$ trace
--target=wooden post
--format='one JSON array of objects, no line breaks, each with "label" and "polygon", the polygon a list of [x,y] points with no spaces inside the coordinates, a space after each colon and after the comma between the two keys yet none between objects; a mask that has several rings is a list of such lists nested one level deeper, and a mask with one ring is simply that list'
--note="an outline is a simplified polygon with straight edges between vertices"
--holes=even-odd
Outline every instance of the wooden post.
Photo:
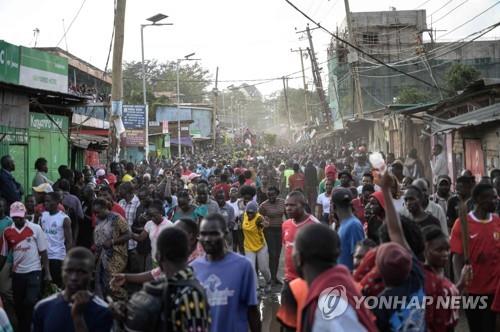
[{"label": "wooden post", "polygon": [[[112,115],[112,119],[117,119],[121,121],[123,94],[122,69],[123,46],[124,42],[124,30],[125,18],[126,0],[117,0],[115,16],[115,28],[113,48],[112,77],[112,91],[111,95],[112,109],[111,113]],[[115,146],[111,146],[114,152],[114,159],[118,160],[118,155],[120,140],[117,134],[117,140],[113,140]]]}]

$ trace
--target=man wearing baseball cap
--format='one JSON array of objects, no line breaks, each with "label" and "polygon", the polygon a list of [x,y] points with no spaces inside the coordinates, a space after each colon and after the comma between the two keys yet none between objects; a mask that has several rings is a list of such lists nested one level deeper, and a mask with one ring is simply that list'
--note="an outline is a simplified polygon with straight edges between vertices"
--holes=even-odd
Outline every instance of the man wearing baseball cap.
[{"label": "man wearing baseball cap", "polygon": [[20,202],[14,202],[10,207],[10,215],[14,222],[11,226],[5,229],[3,236],[3,244],[0,253],[0,271],[4,265],[9,252],[13,252],[12,284],[15,310],[19,323],[19,331],[24,332],[30,330],[31,321],[33,308],[37,301],[41,290],[42,281],[42,266],[43,266],[45,280],[50,281],[52,280],[49,268],[47,252],[47,241],[44,233],[39,225],[26,221],[25,217],[26,209],[24,205]]},{"label": "man wearing baseball cap", "polygon": [[451,197],[451,178],[447,175],[441,175],[437,177],[436,188],[436,192],[430,196],[430,200],[437,204],[442,208],[446,215],[447,212],[448,201]]},{"label": "man wearing baseball cap", "polygon": [[339,188],[333,191],[331,202],[332,205],[331,210],[336,214],[339,225],[337,230],[340,240],[341,251],[337,262],[346,266],[351,272],[353,269],[353,257],[357,242],[364,240],[365,236],[362,224],[358,218],[354,216],[352,206],[352,195],[350,190],[345,188]]}]

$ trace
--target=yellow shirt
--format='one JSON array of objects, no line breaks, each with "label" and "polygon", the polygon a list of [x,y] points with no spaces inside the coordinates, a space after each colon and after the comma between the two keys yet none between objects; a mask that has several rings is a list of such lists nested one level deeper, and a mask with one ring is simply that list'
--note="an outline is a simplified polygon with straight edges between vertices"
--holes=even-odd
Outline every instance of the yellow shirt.
[{"label": "yellow shirt", "polygon": [[247,213],[244,213],[242,228],[244,235],[244,247],[245,251],[256,252],[263,248],[265,244],[265,240],[263,230],[263,228],[257,226],[256,222],[259,218],[263,218],[258,212],[253,219],[249,220]]},{"label": "yellow shirt", "polygon": [[122,178],[122,182],[129,182],[133,180],[133,177],[131,175],[127,174],[125,174]]}]

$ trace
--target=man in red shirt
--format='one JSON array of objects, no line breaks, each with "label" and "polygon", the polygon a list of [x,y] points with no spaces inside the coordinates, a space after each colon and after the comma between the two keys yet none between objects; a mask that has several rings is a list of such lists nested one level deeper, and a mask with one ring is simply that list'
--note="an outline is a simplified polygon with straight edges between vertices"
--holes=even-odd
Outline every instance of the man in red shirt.
[{"label": "man in red shirt", "polygon": [[304,206],[306,203],[305,196],[300,191],[292,191],[287,197],[285,201],[285,210],[287,215],[290,219],[286,220],[282,225],[282,241],[284,248],[285,261],[284,272],[285,281],[291,281],[297,278],[298,276],[293,263],[292,255],[293,245],[297,231],[305,225],[313,223],[319,223],[319,220],[312,215],[305,213]]},{"label": "man in red shirt", "polygon": [[228,176],[225,172],[220,175],[220,179],[218,183],[213,187],[212,191],[212,195],[215,196],[216,193],[222,190],[224,192],[225,200],[229,200],[229,192],[231,188],[231,186],[228,182]]},{"label": "man in red shirt", "polygon": [[294,165],[293,163],[293,168],[294,174],[291,175],[288,180],[289,182],[289,187],[291,191],[298,190],[304,191],[305,181],[305,175],[300,171],[300,167],[299,164],[295,163]]},{"label": "man in red shirt", "polygon": [[[468,296],[475,300],[481,296],[486,296],[487,308],[483,308],[479,305],[473,308],[467,308],[465,311],[471,331],[495,332],[495,314],[491,307],[497,286],[500,281],[500,217],[494,213],[497,201],[496,192],[492,185],[488,183],[480,183],[473,188],[472,197],[476,207],[467,216],[470,264],[472,265],[473,276],[467,287]],[[464,263],[461,222],[457,218],[451,232],[450,249],[453,254],[453,264],[455,275],[459,275]]]}]

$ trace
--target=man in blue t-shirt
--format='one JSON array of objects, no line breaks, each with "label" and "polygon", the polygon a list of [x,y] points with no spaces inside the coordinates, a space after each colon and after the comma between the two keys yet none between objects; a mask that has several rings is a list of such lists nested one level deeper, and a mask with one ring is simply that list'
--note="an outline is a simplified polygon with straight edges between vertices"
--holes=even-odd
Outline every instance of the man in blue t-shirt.
[{"label": "man in blue t-shirt", "polygon": [[346,266],[351,272],[353,269],[353,257],[355,250],[356,244],[365,238],[363,227],[359,219],[354,216],[352,209],[352,195],[350,189],[339,188],[334,190],[331,201],[332,207],[331,211],[335,213],[339,222],[338,233],[340,240],[341,251],[337,262]]},{"label": "man in blue t-shirt", "polygon": [[88,249],[81,247],[75,247],[69,251],[65,258],[63,263],[62,274],[63,281],[66,287],[62,292],[53,295],[37,303],[33,315],[32,332],[55,331],[86,331],[109,332],[113,324],[113,317],[106,303],[101,299],[89,291],[89,287],[94,269],[94,256]]},{"label": "man in blue t-shirt", "polygon": [[207,215],[202,221],[200,227],[200,241],[206,253],[205,257],[200,257],[191,263],[196,277],[205,288],[210,308],[211,323],[212,331],[217,332],[247,331],[250,327],[251,332],[260,331],[260,316],[257,306],[256,282],[251,264],[245,257],[227,251],[224,240],[227,230],[225,219],[222,215],[216,213]]}]

